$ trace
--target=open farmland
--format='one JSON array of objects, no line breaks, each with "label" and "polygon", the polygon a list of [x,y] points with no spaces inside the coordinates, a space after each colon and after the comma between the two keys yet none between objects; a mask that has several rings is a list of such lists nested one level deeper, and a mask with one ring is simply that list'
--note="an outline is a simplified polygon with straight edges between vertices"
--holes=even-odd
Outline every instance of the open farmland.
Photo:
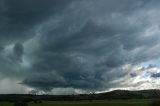
[{"label": "open farmland", "polygon": [[[145,99],[141,100],[103,100],[87,101],[44,101],[41,103],[36,103],[32,102],[28,103],[28,106],[150,106],[150,104],[151,104],[153,100],[149,99]],[[0,102],[0,106],[14,106],[14,103],[4,102]]]}]

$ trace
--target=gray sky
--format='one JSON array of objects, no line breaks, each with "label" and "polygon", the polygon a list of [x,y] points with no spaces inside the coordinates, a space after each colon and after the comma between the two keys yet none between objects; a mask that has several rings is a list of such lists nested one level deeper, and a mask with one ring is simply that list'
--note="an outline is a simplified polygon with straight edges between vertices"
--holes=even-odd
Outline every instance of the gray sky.
[{"label": "gray sky", "polygon": [[160,86],[159,82],[160,78],[160,27],[159,23],[160,21],[160,1],[156,0],[44,0],[0,0],[0,93],[26,93],[33,89],[37,89],[43,92],[48,92],[54,94],[64,94],[79,93],[91,91],[104,91],[116,89],[127,89],[131,90],[136,89],[158,89]]}]

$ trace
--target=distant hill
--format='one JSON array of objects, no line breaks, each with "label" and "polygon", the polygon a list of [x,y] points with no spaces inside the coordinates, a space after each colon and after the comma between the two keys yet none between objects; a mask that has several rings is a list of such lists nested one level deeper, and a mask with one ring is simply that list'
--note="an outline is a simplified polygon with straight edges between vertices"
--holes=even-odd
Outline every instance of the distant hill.
[{"label": "distant hill", "polygon": [[38,95],[22,94],[0,94],[0,101],[29,101],[46,100],[56,101],[59,100],[68,100],[72,101],[83,100],[101,100],[106,99],[110,100],[115,99],[145,99],[160,98],[160,90],[144,90],[136,91],[120,90],[115,90],[113,91],[104,93],[94,94],[88,94],[72,95]]},{"label": "distant hill", "polygon": [[160,98],[160,90],[145,90],[135,91],[121,90],[116,90],[114,91],[109,92],[105,93],[102,93],[98,95],[102,98],[111,99],[143,99],[156,98]]}]

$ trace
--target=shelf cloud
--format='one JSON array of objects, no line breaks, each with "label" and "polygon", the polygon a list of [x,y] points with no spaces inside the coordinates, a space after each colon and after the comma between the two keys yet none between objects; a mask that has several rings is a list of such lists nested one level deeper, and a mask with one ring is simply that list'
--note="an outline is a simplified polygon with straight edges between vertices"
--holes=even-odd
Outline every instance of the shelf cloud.
[{"label": "shelf cloud", "polygon": [[[0,0],[0,75],[0,79],[15,79],[18,85],[22,85],[47,92],[52,91],[64,92],[64,90],[71,92],[69,88],[72,90],[93,91],[101,91],[118,88],[126,88],[137,87],[138,90],[142,85],[149,86],[149,84],[154,84],[156,89],[159,85],[155,82],[159,80],[152,77],[159,77],[159,67],[153,64],[156,64],[156,60],[160,58],[160,35],[160,28],[159,23],[160,19],[159,6],[160,2],[156,0],[111,0],[113,1],[105,0],[44,0],[18,0],[14,1],[8,0]],[[147,64],[147,68],[142,64],[154,61],[152,64]]]}]

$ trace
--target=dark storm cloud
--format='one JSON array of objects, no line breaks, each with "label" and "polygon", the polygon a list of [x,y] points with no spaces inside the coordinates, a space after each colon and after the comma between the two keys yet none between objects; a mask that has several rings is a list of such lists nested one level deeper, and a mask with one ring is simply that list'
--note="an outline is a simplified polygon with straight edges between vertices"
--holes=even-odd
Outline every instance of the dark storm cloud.
[{"label": "dark storm cloud", "polygon": [[[35,36],[35,27],[42,23],[46,20],[52,15],[56,14],[62,10],[69,2],[64,1],[66,0],[61,0],[61,2],[58,0],[26,0],[18,0],[14,1],[10,0],[0,0],[0,49],[0,65],[2,74],[6,74],[11,77],[15,76],[19,77],[19,73],[24,72],[22,71],[26,69],[22,69],[21,64],[23,62],[23,58],[24,52],[23,43],[32,38]],[[16,73],[12,72],[15,71]]]},{"label": "dark storm cloud", "polygon": [[152,74],[151,77],[156,78],[160,77],[160,73],[154,73],[156,74]]},{"label": "dark storm cloud", "polygon": [[[84,0],[80,1],[78,0],[72,1],[62,0],[64,1],[56,0],[30,0],[26,1],[22,0],[14,1],[3,1],[1,0],[2,4],[0,8],[2,8],[0,12],[1,15],[0,20],[4,23],[0,25],[0,40],[2,44],[0,51],[0,64],[4,70],[9,70],[3,73],[15,72],[15,74],[19,73],[17,77],[21,75],[22,83],[26,85],[44,90],[50,90],[54,88],[73,88],[87,90],[102,90],[120,86],[120,84],[112,82],[125,78],[133,78],[139,75],[135,72],[131,72],[132,68],[126,68],[127,63],[132,66],[158,58],[160,51],[156,51],[160,48],[159,43],[160,39],[159,35],[159,27],[158,23],[160,14],[158,12],[160,7],[154,5],[159,2],[152,0],[138,0],[134,1],[126,0],[114,0],[110,1],[104,0]],[[14,68],[12,70],[6,66],[10,66]]]},{"label": "dark storm cloud", "polygon": [[[150,23],[146,23],[147,19],[145,21],[144,18],[146,17],[137,12],[140,10],[145,12],[142,7],[149,8],[144,6],[147,4],[144,1],[134,2],[125,1],[121,3],[117,3],[120,1],[103,1],[99,2],[95,1],[91,1],[87,0],[89,1],[76,2],[71,9],[66,9],[60,17],[57,27],[51,28],[55,25],[52,24],[52,19],[48,21],[49,24],[42,25],[40,32],[39,39],[40,44],[38,49],[34,51],[31,57],[34,58],[31,71],[34,74],[25,79],[23,82],[25,84],[43,89],[55,87],[70,87],[84,89],[99,89],[108,88],[116,85],[109,84],[109,82],[128,75],[128,72],[125,72],[121,67],[126,64],[137,64],[151,59],[158,56],[158,54],[153,54],[151,57],[149,52],[147,55],[146,53],[151,51],[143,51],[147,48],[144,47],[150,47],[155,46],[158,42],[157,36],[147,37],[142,33],[145,29],[149,27]],[[61,79],[57,80],[56,78],[52,77],[47,77],[46,73],[48,73],[50,76],[52,72],[56,72]],[[150,42],[151,37],[156,42]],[[134,21],[139,21],[135,24]],[[46,26],[49,29],[45,29]],[[137,17],[137,13],[139,14]],[[38,80],[43,79],[45,80]]]},{"label": "dark storm cloud", "polygon": [[60,0],[62,1],[56,0],[26,0],[18,0],[14,1],[10,0],[0,0],[1,5],[0,6],[1,10],[0,11],[0,23],[1,21],[0,30],[0,34],[1,34],[0,38],[1,44],[12,43],[10,42],[21,40],[25,40],[33,36],[34,36],[33,30],[32,29],[37,25],[41,23],[46,19],[52,14],[53,15],[61,11],[66,4],[70,2],[66,2],[66,0]]},{"label": "dark storm cloud", "polygon": [[23,49],[23,45],[21,43],[17,43],[14,45],[13,52],[13,53],[17,59],[18,61],[20,58],[20,61],[23,55],[24,50]]}]

